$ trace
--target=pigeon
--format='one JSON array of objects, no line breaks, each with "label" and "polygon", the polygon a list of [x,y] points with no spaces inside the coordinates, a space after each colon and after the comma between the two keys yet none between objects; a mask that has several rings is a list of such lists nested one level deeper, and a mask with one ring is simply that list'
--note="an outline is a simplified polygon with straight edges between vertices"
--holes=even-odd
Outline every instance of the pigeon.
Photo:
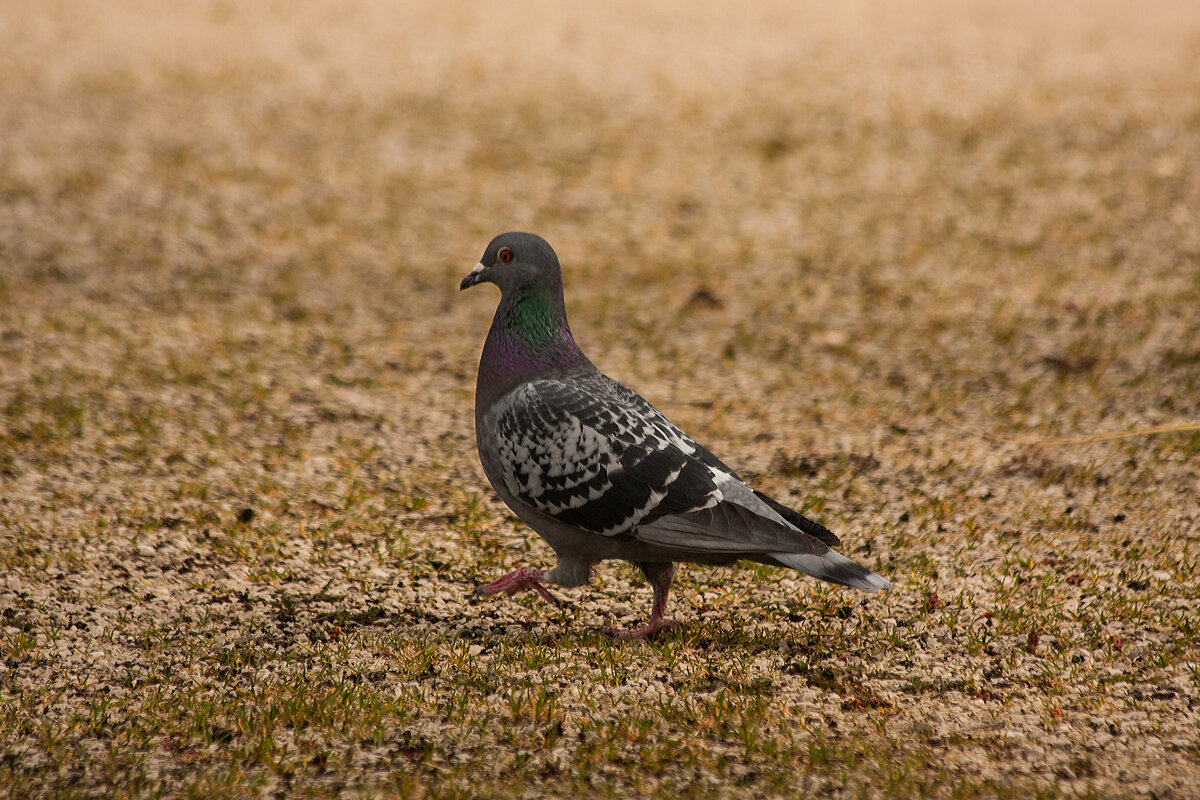
[{"label": "pigeon", "polygon": [[501,298],[485,342],[478,369],[475,403],[476,444],[484,472],[500,498],[518,517],[548,542],[558,558],[554,569],[520,568],[476,589],[478,595],[513,594],[529,589],[558,604],[546,583],[569,588],[587,584],[593,565],[612,558],[637,564],[653,588],[653,606],[646,626],[625,632],[606,627],[606,633],[620,638],[643,639],[680,625],[664,615],[677,561],[722,566],[743,560],[793,569],[824,581],[871,592],[892,587],[889,581],[833,550],[841,541],[830,530],[747,485],[733,470],[686,434],[643,397],[600,371],[579,348],[567,323],[560,263],[550,244],[536,234],[511,232],[496,237],[460,285],[460,291],[487,281],[500,288]]}]

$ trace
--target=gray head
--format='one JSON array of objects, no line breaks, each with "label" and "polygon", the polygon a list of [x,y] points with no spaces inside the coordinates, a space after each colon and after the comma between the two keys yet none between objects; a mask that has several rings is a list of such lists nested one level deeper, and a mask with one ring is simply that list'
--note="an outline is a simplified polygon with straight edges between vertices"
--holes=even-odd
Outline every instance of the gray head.
[{"label": "gray head", "polygon": [[546,241],[535,234],[516,232],[508,232],[495,237],[486,249],[478,264],[460,283],[460,290],[484,282],[491,282],[499,287],[503,296],[532,285],[539,285],[548,289],[551,296],[557,295],[561,298],[562,284],[560,264],[554,251]]},{"label": "gray head", "polygon": [[477,386],[477,411],[518,383],[539,374],[589,366],[589,362],[575,343],[567,322],[559,261],[548,243],[537,235],[513,232],[499,235],[489,244],[477,266],[461,281],[460,290],[485,281],[496,284],[502,293],[481,357]]}]

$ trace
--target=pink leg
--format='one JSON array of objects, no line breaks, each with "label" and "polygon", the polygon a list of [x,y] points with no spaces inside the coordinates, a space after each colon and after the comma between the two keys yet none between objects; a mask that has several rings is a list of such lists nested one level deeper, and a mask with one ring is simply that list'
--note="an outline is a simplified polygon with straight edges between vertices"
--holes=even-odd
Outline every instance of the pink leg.
[{"label": "pink leg", "polygon": [[662,632],[680,627],[681,623],[673,619],[664,618],[670,588],[674,573],[674,563],[640,563],[639,565],[650,581],[654,591],[654,597],[651,616],[644,627],[628,631],[623,631],[610,627],[605,627],[605,633],[620,639],[640,639],[652,637]]},{"label": "pink leg", "polygon": [[532,568],[522,568],[509,573],[490,583],[476,588],[475,593],[481,595],[490,595],[502,593],[510,596],[528,589],[533,589],[548,601],[556,605],[561,605],[561,601],[548,591],[540,581],[545,571]]}]

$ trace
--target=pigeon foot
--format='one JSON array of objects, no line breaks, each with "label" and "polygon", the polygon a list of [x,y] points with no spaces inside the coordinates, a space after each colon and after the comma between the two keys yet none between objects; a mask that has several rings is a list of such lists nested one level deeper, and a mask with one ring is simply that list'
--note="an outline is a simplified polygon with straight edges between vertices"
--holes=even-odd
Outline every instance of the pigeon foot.
[{"label": "pigeon foot", "polygon": [[651,617],[647,625],[640,628],[626,631],[612,627],[605,627],[604,632],[608,635],[620,640],[632,640],[653,638],[664,632],[670,631],[682,627],[682,623],[673,619],[655,618]]},{"label": "pigeon foot", "polygon": [[544,574],[543,570],[532,568],[522,568],[509,573],[490,583],[478,587],[474,590],[475,594],[487,596],[502,593],[511,596],[525,590],[532,589],[554,605],[561,605],[561,601],[546,589],[541,580]]}]

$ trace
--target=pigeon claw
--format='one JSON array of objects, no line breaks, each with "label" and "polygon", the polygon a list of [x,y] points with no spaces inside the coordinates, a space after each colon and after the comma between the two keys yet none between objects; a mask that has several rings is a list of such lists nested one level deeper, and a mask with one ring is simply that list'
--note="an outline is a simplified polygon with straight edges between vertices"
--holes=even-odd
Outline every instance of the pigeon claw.
[{"label": "pigeon claw", "polygon": [[557,606],[561,606],[562,602],[550,592],[541,582],[544,572],[538,569],[530,568],[522,568],[509,573],[490,583],[477,587],[473,592],[478,595],[488,596],[501,593],[510,596],[529,589],[533,589],[548,601]]},{"label": "pigeon claw", "polygon": [[631,640],[655,638],[662,634],[682,627],[682,623],[674,619],[652,618],[647,625],[637,629],[627,631],[611,627],[605,627],[604,632],[608,635],[620,640]]}]

